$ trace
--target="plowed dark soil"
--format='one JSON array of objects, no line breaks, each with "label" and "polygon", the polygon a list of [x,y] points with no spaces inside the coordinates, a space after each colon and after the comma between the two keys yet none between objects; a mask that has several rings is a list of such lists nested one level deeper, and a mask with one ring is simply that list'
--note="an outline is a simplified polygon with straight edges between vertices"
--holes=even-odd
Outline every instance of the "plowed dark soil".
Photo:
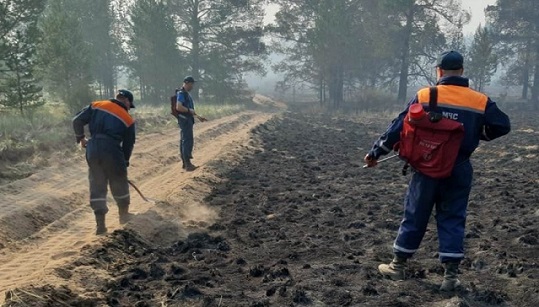
[{"label": "plowed dark soil", "polygon": [[[66,287],[37,286],[11,291],[6,301],[7,306],[254,306],[539,306],[539,212],[537,204],[539,193],[539,149],[535,115],[511,115],[514,126],[511,135],[481,146],[474,156],[475,181],[469,206],[466,240],[466,257],[461,267],[461,279],[465,286],[460,292],[447,294],[437,291],[442,279],[443,267],[438,263],[436,227],[430,227],[419,251],[409,265],[407,282],[394,282],[383,278],[377,271],[377,264],[391,260],[391,246],[401,219],[403,197],[409,177],[400,175],[402,164],[394,158],[373,169],[363,169],[361,160],[373,141],[387,126],[389,119],[366,118],[354,120],[324,116],[287,113],[256,128],[252,136],[259,149],[245,151],[243,160],[236,166],[218,165],[216,171],[221,180],[203,202],[220,211],[219,220],[203,231],[193,233],[168,247],[147,241],[134,230],[117,230],[96,247],[85,247],[77,261],[57,272],[66,280]],[[74,274],[80,274],[81,268],[108,271],[110,276],[91,289],[70,289],[70,280]]]}]

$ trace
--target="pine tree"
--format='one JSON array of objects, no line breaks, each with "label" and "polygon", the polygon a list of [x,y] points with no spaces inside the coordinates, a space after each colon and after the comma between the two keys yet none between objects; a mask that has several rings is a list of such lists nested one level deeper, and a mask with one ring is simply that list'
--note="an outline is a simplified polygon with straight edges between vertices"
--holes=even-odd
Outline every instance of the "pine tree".
[{"label": "pine tree", "polygon": [[496,72],[498,64],[498,58],[495,51],[495,43],[490,32],[487,28],[480,25],[475,32],[474,39],[469,50],[467,67],[468,75],[478,91],[482,91],[485,85],[489,85],[492,75]]},{"label": "pine tree", "polygon": [[41,87],[37,86],[38,80],[34,77],[35,59],[35,48],[39,37],[36,25],[38,19],[44,8],[45,0],[5,0],[0,2],[0,104],[4,106],[18,108],[21,113],[29,113],[30,107],[35,107],[44,104],[40,97]]},{"label": "pine tree", "polygon": [[8,71],[0,86],[0,92],[4,94],[0,100],[0,104],[6,107],[18,108],[21,115],[31,115],[33,109],[44,104],[41,93],[42,88],[36,84],[40,81],[35,78],[34,74],[36,47],[36,42],[39,36],[35,23],[27,27],[19,27],[12,36],[6,39],[7,47],[10,51],[5,58],[5,65]]},{"label": "pine tree", "polygon": [[242,78],[244,72],[252,71],[262,73],[264,72],[262,61],[267,50],[261,40],[263,34],[262,23],[264,14],[263,7],[265,0],[172,0],[174,13],[174,20],[179,33],[180,50],[186,55],[186,62],[190,68],[183,75],[191,74],[194,78],[204,81],[193,90],[193,97],[198,97],[198,90],[202,88],[206,97],[221,101],[232,98],[244,84]]},{"label": "pine tree", "polygon": [[394,57],[391,53],[393,48],[392,44],[391,29],[386,26],[389,20],[380,2],[367,0],[343,1],[322,0],[318,1],[294,1],[274,0],[280,7],[280,11],[276,14],[276,23],[270,27],[271,33],[279,40],[274,45],[274,51],[285,54],[285,60],[275,65],[274,69],[285,74],[284,86],[288,83],[306,83],[317,89],[320,102],[324,103],[326,99],[326,89],[329,96],[329,100],[335,108],[343,102],[345,86],[352,87],[359,83],[376,83],[381,78]]},{"label": "pine tree", "polygon": [[[398,72],[399,80],[398,101],[405,101],[407,97],[408,80],[410,76],[419,75],[424,76],[428,73],[425,68],[431,66],[436,54],[438,54],[447,47],[447,37],[444,33],[451,29],[451,27],[460,27],[468,22],[470,17],[468,12],[461,9],[461,0],[440,0],[436,1],[426,0],[387,0],[386,2],[396,22],[400,24],[398,34],[401,44],[398,54],[400,65]],[[442,30],[441,25],[442,20],[446,25],[446,29]]]},{"label": "pine tree", "polygon": [[166,101],[181,82],[181,68],[186,67],[184,57],[182,57],[176,45],[177,35],[169,8],[163,1],[155,0],[140,0],[130,9],[130,25],[127,30],[128,38],[126,51],[128,59],[126,64],[132,72],[134,77],[140,81],[141,96],[143,100],[158,102]]},{"label": "pine tree", "polygon": [[488,7],[486,11],[489,21],[493,28],[493,32],[501,43],[501,48],[500,57],[503,57],[504,62],[508,63],[508,72],[512,76],[516,75],[518,84],[522,86],[522,97],[527,98],[530,84],[531,84],[532,100],[537,108],[539,108],[539,2],[535,0],[497,0],[496,5]]},{"label": "pine tree", "polygon": [[116,84],[116,73],[117,69],[121,64],[119,60],[119,55],[121,52],[121,48],[120,44],[122,40],[113,34],[114,13],[111,0],[77,0],[71,1],[74,9],[80,17],[81,29],[84,41],[88,43],[89,52],[92,57],[90,66],[91,74],[97,83],[100,98],[114,97],[114,88]]},{"label": "pine tree", "polygon": [[49,0],[40,25],[41,31],[46,34],[38,46],[39,70],[47,90],[66,104],[71,112],[75,112],[92,101],[93,95],[90,86],[93,81],[91,73],[92,56],[88,42],[84,40],[81,23],[76,11],[72,8],[75,3],[70,0]]}]

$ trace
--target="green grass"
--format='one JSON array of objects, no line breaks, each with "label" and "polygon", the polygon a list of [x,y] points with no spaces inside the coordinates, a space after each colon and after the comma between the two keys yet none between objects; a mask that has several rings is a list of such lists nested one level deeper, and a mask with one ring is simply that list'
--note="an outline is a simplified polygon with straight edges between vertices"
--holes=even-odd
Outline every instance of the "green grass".
[{"label": "green grass", "polygon": [[[43,162],[50,155],[56,153],[68,154],[75,151],[76,147],[71,121],[73,115],[66,111],[62,105],[52,103],[35,110],[31,116],[22,116],[14,110],[0,110],[0,183],[3,176],[9,179],[17,179],[22,176],[18,176],[14,166],[18,165],[22,167],[34,160]],[[157,132],[176,127],[177,123],[170,113],[169,105],[165,105],[159,107],[140,105],[131,113],[137,122],[137,132]],[[197,105],[197,113],[210,120],[238,113],[246,109],[246,106],[238,104],[208,105]],[[31,159],[38,156],[40,159]],[[8,174],[13,171],[13,175]],[[29,173],[25,171],[23,175]]]},{"label": "green grass", "polygon": [[35,130],[44,129],[49,130],[60,122],[64,116],[59,114],[55,114],[47,109],[43,108],[42,110],[35,112],[31,118],[22,116],[17,112],[8,112],[0,113],[0,136],[3,138],[13,138],[18,139],[23,138],[28,139],[29,136],[34,135],[37,131]]},{"label": "green grass", "polygon": [[15,148],[37,147],[36,149],[42,149],[44,145],[49,145],[53,146],[65,139],[69,133],[67,127],[69,120],[63,111],[55,107],[50,106],[41,108],[33,113],[31,116],[23,116],[18,113],[13,111],[0,113],[0,158],[3,151]]},{"label": "green grass", "polygon": [[41,166],[46,165],[46,158],[53,152],[57,152],[63,155],[70,150],[70,144],[74,144],[71,129],[70,131],[69,118],[60,109],[55,106],[46,106],[34,111],[30,116],[22,116],[17,112],[11,110],[7,111],[3,110],[0,114],[0,183],[8,182],[29,176],[35,171],[37,165]]},{"label": "green grass", "polygon": [[[133,116],[136,120],[137,124],[137,130],[140,132],[158,132],[173,127],[177,127],[177,121],[170,113],[170,109],[169,105],[164,105],[159,107],[144,105],[135,107],[137,108],[131,112]],[[197,106],[196,109],[197,114],[211,120],[241,112],[248,108],[244,105],[236,104],[210,105],[206,104]]]},{"label": "green grass", "polygon": [[[43,143],[52,145],[64,141],[67,136],[73,139],[73,134],[70,121],[72,117],[61,106],[55,105],[47,105],[34,112],[31,118],[23,116],[12,110],[0,112],[0,151],[12,148]],[[168,121],[175,123],[174,119],[170,113],[169,106],[165,105],[161,107],[142,105],[132,110],[132,114],[139,123],[139,127],[143,129],[147,129],[146,125],[150,125],[155,128],[166,126]],[[211,120],[241,112],[247,108],[243,105],[235,104],[227,104],[225,105],[201,105],[197,107],[197,113]]]},{"label": "green grass", "polygon": [[[214,105],[202,104],[196,106],[196,111],[198,115],[206,117],[208,119],[214,119],[238,113],[246,109],[246,105],[236,104],[230,104]],[[170,114],[170,105],[165,105],[158,107],[154,106],[142,105],[141,107],[137,106],[132,112],[132,113],[136,119],[145,119],[157,116],[167,116],[173,118]]]}]

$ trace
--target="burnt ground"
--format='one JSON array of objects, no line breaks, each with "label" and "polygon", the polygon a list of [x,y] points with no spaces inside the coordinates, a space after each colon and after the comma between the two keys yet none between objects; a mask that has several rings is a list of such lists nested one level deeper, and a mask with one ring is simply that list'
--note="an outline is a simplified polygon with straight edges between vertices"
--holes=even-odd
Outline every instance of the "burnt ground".
[{"label": "burnt ground", "polygon": [[[5,306],[290,306],[539,306],[539,209],[537,205],[539,182],[539,147],[534,115],[511,114],[514,126],[510,135],[490,143],[483,143],[474,156],[475,180],[470,202],[466,236],[466,257],[461,267],[461,278],[466,288],[451,295],[437,291],[444,271],[437,259],[436,228],[431,224],[420,249],[409,265],[407,282],[392,282],[377,273],[377,264],[391,260],[391,247],[401,218],[404,193],[409,178],[400,174],[402,164],[394,159],[374,169],[363,169],[361,160],[373,141],[387,126],[389,119],[365,118],[352,120],[340,117],[287,113],[260,126],[253,131],[253,138],[260,149],[245,151],[242,162],[232,168],[224,161],[215,168],[223,182],[216,183],[204,202],[221,213],[217,222],[168,246],[161,246],[145,239],[132,230],[119,230],[108,236],[99,247],[83,247],[80,258],[69,266],[57,270],[57,274],[66,280],[66,286],[30,287],[9,292]],[[82,267],[109,271],[110,277],[86,289],[69,288],[70,280]]]}]

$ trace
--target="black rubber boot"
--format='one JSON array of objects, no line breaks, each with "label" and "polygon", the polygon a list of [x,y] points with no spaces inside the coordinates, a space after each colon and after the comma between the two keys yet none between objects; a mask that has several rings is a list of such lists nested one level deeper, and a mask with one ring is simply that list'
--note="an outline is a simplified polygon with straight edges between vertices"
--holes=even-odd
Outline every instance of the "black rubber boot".
[{"label": "black rubber boot", "polygon": [[444,279],[440,288],[441,291],[453,291],[460,287],[461,283],[458,278],[458,271],[459,263],[457,262],[448,262],[444,264],[445,268]]},{"label": "black rubber boot", "polygon": [[102,235],[107,233],[107,230],[105,220],[105,214],[95,214],[96,224],[97,225],[96,230],[96,235]]},{"label": "black rubber boot", "polygon": [[119,222],[120,224],[124,224],[130,221],[134,216],[134,214],[130,213],[129,212],[129,205],[119,205]]},{"label": "black rubber boot", "polygon": [[191,172],[197,169],[198,168],[191,163],[191,162],[192,161],[188,159],[184,161],[186,162],[185,163],[183,169],[184,169],[189,172]]},{"label": "black rubber boot", "polygon": [[187,159],[185,163],[185,165],[184,169],[189,172],[196,170],[198,167],[194,165],[190,162],[190,159]]}]

